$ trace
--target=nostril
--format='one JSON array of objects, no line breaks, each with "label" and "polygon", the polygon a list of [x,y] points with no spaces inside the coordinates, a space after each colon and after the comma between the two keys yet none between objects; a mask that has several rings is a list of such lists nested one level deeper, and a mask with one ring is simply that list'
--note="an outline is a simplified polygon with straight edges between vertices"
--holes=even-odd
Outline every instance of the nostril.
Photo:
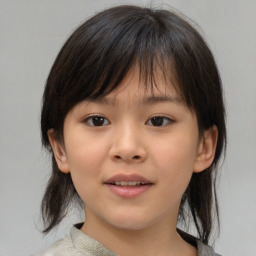
[{"label": "nostril", "polygon": [[[136,155],[130,158],[131,159],[138,160],[142,158],[138,155]],[[121,159],[123,158],[119,155],[115,155],[115,157],[114,155],[115,159]]]}]

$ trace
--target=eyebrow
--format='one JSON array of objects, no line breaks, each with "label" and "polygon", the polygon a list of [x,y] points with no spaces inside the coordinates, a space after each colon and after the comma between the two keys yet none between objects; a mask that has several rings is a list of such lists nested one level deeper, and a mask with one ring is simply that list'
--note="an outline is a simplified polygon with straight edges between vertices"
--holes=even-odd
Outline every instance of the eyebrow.
[{"label": "eyebrow", "polygon": [[[168,102],[181,104],[185,104],[184,100],[180,98],[176,97],[168,96],[164,95],[162,96],[151,96],[143,98],[140,103],[143,104],[147,104],[151,105],[151,104]],[[115,98],[111,99],[104,97],[101,97],[97,98],[88,100],[95,103],[97,103],[107,105],[111,105],[115,106],[117,101],[116,100]]]},{"label": "eyebrow", "polygon": [[185,103],[184,100],[183,100],[180,98],[169,96],[164,95],[162,96],[153,96],[147,97],[142,100],[142,103],[147,104],[152,104],[156,103],[169,102],[183,104]]}]

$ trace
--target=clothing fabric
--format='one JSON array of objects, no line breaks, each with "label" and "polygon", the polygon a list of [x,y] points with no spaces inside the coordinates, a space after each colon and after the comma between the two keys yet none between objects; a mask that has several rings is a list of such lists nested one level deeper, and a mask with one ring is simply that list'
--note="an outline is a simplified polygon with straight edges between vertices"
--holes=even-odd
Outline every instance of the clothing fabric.
[{"label": "clothing fabric", "polygon": [[[51,247],[44,251],[38,254],[34,254],[33,256],[118,256],[118,255],[101,244],[100,243],[84,233],[76,227],[72,227],[70,234],[66,236],[62,239],[54,243]],[[197,256],[221,256],[213,252],[212,248],[204,244],[200,240],[195,239],[195,245],[196,243],[198,253]]]}]

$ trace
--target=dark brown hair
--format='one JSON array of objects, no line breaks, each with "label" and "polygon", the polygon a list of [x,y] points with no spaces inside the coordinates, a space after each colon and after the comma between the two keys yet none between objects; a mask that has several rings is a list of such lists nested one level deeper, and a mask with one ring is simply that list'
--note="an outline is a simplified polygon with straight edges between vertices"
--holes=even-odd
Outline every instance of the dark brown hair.
[{"label": "dark brown hair", "polygon": [[212,165],[202,172],[193,174],[191,181],[182,199],[180,209],[180,219],[186,220],[186,212],[190,212],[200,238],[203,242],[208,243],[213,223],[213,215],[218,216],[218,209],[215,185],[216,179],[217,164],[224,148],[226,139],[225,112],[223,101],[221,81],[213,56],[203,38],[185,19],[170,11],[145,8],[134,6],[118,6],[99,13],[77,28],[64,45],[56,59],[48,77],[43,97],[41,119],[42,142],[52,155],[52,173],[42,203],[42,214],[45,225],[45,234],[59,223],[67,213],[68,207],[73,200],[79,198],[73,184],[70,174],[64,174],[59,170],[49,143],[47,131],[53,128],[58,138],[62,140],[64,119],[67,114],[75,105],[84,100],[97,98],[106,95],[119,86],[129,70],[136,65],[138,66],[141,76],[145,81],[145,85],[157,86],[157,79],[155,79],[156,67],[160,68],[166,79],[175,79],[177,89],[190,109],[196,112],[200,133],[214,125],[218,127],[218,140],[215,158]]}]

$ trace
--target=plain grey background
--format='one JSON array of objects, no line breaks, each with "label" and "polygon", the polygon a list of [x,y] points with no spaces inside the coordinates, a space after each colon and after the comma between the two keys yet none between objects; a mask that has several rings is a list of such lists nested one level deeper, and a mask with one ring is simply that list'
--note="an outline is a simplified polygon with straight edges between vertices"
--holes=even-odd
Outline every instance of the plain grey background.
[{"label": "plain grey background", "polygon": [[221,214],[221,234],[215,245],[216,251],[226,256],[256,256],[256,147],[256,69],[256,0],[250,0],[193,0],[146,1],[88,0],[0,0],[0,136],[0,256],[24,256],[40,250],[68,232],[72,222],[76,222],[80,216],[71,217],[64,222],[58,230],[45,237],[40,234],[41,223],[39,214],[40,202],[48,177],[50,166],[48,157],[41,148],[39,125],[41,98],[45,81],[51,66],[60,48],[70,33],[84,20],[98,11],[116,4],[132,3],[166,7],[171,6],[177,9],[192,19],[199,25],[215,56],[221,73],[224,86],[228,117],[227,123],[228,129],[228,147],[226,159],[221,170],[221,181],[218,189],[219,193]]}]

